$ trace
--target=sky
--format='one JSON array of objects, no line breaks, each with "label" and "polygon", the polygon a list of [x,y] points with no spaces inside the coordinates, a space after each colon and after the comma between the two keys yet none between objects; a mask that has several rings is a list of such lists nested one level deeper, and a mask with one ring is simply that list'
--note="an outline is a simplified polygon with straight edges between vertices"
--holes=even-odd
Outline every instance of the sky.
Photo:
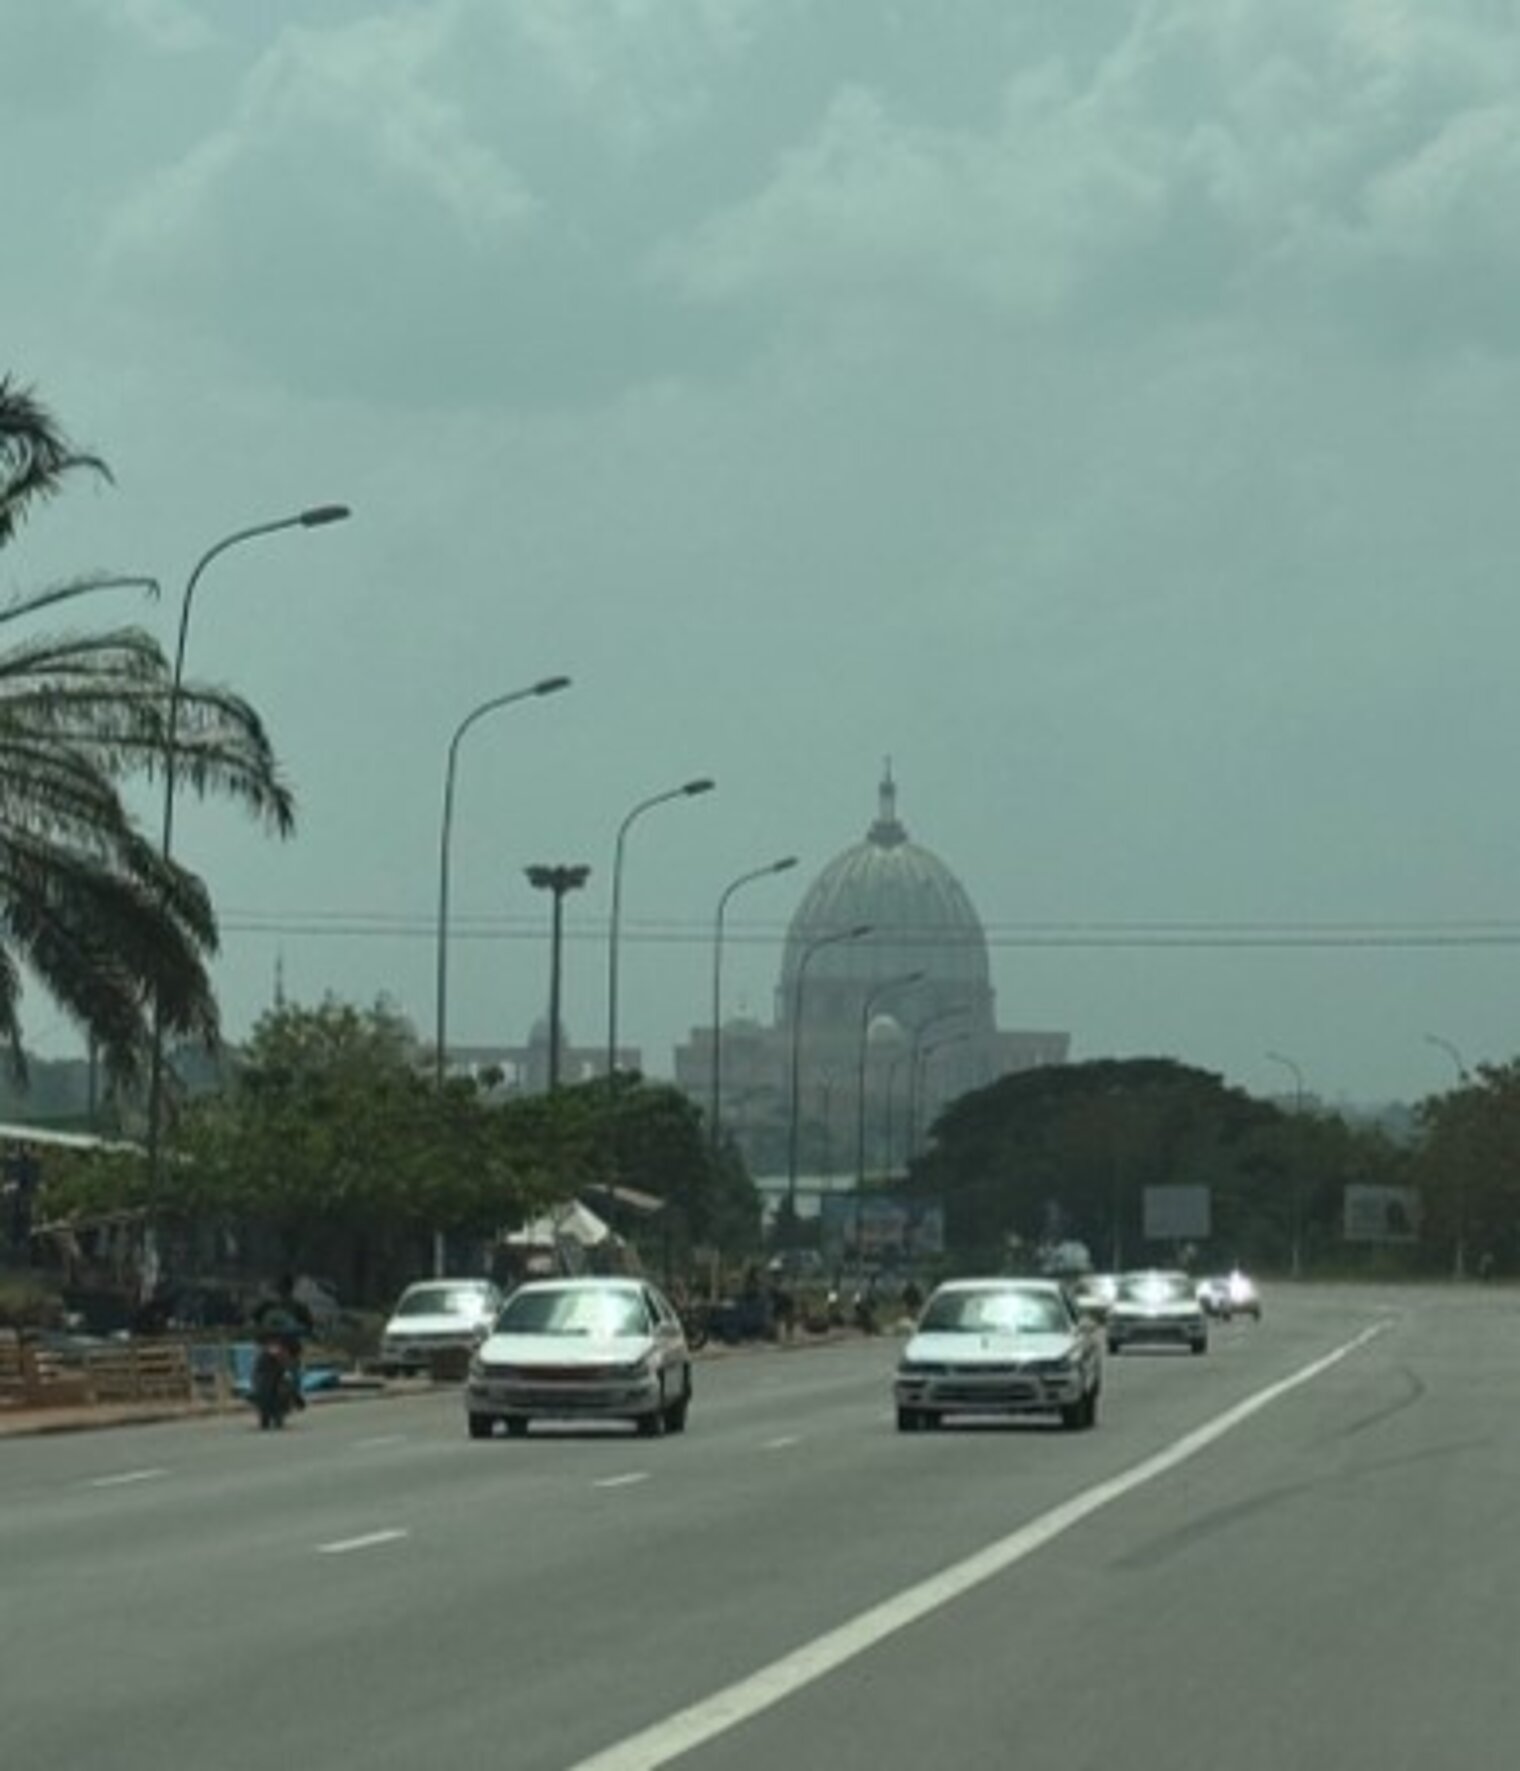
[{"label": "sky", "polygon": [[[725,1009],[770,1017],[784,923],[814,873],[866,833],[888,755],[906,828],[960,877],[987,928],[1001,1023],[1070,1031],[1073,1057],[1171,1055],[1263,1095],[1302,1086],[1327,1102],[1414,1099],[1520,1049],[1520,835],[1510,795],[1520,743],[1520,485],[1520,4],[1505,0],[541,0],[0,0],[0,372],[31,388],[115,474],[39,509],[0,560],[0,597],[93,569],[157,576],[162,598],[116,589],[72,606],[79,623],[141,622],[170,644],[188,574],[220,537],[323,501],[351,505],[349,523],[260,538],[213,561],[196,589],[187,668],[246,693],[267,720],[300,810],[295,838],[278,843],[225,803],[179,805],[175,854],[209,882],[223,920],[216,974],[227,1035],[241,1038],[273,999],[389,1001],[432,1036],[445,756],[457,726],[481,702],[563,672],[573,687],[481,719],[460,743],[451,849],[448,1034],[458,1043],[518,1042],[547,1004],[549,903],[523,877],[529,863],[589,863],[588,887],[567,902],[563,1016],[572,1041],[603,1039],[614,837],[634,805],[696,776],[718,787],[641,814],[628,832],[620,909],[619,1031],[662,1076],[675,1043],[709,1019],[714,910],[730,880],[787,853],[799,867],[734,897],[724,952]],[[78,1033],[33,989],[27,1035],[48,1056],[81,1050]]]}]

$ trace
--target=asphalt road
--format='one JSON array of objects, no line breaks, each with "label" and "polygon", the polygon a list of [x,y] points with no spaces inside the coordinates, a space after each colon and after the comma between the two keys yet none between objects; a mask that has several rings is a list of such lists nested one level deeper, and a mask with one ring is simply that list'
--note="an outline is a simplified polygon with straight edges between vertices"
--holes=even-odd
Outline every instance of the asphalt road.
[{"label": "asphalt road", "polygon": [[634,1771],[678,1760],[692,1771],[890,1771],[928,1766],[1357,1771],[1507,1770],[1520,1756],[1520,1295],[1469,1290],[1268,1290],[1265,1322],[1218,1328],[1209,1357],[1139,1353],[1108,1361],[1100,1427],[1083,1435],[1032,1423],[898,1436],[888,1399],[894,1341],[767,1351],[703,1363],[687,1435],[647,1442],[615,1429],[541,1430],[525,1441],[468,1442],[457,1395],[312,1409],[283,1435],[262,1435],[241,1417],[0,1444],[0,1763],[31,1771],[244,1770]]}]

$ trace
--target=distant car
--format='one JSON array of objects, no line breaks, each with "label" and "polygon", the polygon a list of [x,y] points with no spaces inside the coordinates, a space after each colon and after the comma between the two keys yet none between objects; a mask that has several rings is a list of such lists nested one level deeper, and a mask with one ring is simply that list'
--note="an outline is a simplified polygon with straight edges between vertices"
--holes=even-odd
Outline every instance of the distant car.
[{"label": "distant car", "polygon": [[1237,1315],[1245,1315],[1259,1321],[1262,1313],[1260,1295],[1255,1283],[1244,1273],[1236,1269],[1226,1274],[1207,1277],[1198,1283],[1196,1295],[1206,1314],[1228,1321]]},{"label": "distant car", "polygon": [[1094,1332],[1079,1320],[1064,1286],[1059,1281],[994,1279],[946,1281],[932,1293],[903,1352],[893,1384],[899,1431],[938,1427],[946,1414],[1057,1415],[1065,1428],[1080,1429],[1095,1425],[1102,1380],[1100,1349]]},{"label": "distant car", "polygon": [[1184,1273],[1172,1271],[1144,1271],[1123,1275],[1104,1324],[1108,1351],[1116,1355],[1124,1348],[1141,1345],[1185,1345],[1197,1356],[1206,1353],[1208,1346],[1208,1320],[1198,1299],[1194,1282]]},{"label": "distant car", "polygon": [[1079,1276],[1068,1284],[1077,1313],[1097,1321],[1104,1321],[1118,1290],[1118,1276],[1110,1273],[1088,1273]]},{"label": "distant car", "polygon": [[520,1286],[505,1303],[492,1332],[472,1357],[464,1398],[470,1437],[489,1438],[499,1420],[511,1436],[523,1436],[534,1419],[626,1420],[647,1436],[685,1430],[692,1391],[691,1355],[678,1312],[657,1286],[639,1278],[595,1277],[534,1281]]},{"label": "distant car", "polygon": [[381,1335],[380,1365],[388,1374],[425,1373],[441,1377],[463,1377],[471,1354],[488,1333],[504,1301],[502,1290],[490,1280],[441,1278],[412,1283],[402,1292]]}]

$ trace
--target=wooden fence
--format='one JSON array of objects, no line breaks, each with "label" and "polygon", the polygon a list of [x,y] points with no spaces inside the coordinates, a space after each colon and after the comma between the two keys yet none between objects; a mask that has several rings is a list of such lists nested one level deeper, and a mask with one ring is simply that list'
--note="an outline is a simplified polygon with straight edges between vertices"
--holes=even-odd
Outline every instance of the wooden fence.
[{"label": "wooden fence", "polygon": [[195,1394],[188,1346],[178,1341],[134,1342],[85,1349],[80,1355],[66,1356],[22,1339],[12,1331],[0,1331],[0,1408],[159,1401],[189,1402]]}]

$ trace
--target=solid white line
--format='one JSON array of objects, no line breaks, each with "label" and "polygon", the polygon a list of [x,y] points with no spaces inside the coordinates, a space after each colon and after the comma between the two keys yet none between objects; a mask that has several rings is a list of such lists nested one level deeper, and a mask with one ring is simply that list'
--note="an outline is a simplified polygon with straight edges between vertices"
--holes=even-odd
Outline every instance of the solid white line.
[{"label": "solid white line", "polygon": [[342,1554],[386,1544],[409,1537],[408,1530],[399,1528],[377,1531],[350,1539],[338,1540],[316,1546],[319,1554]]},{"label": "solid white line", "polygon": [[801,1442],[799,1435],[785,1435],[763,1442],[762,1449],[768,1451],[784,1449],[794,1446]]},{"label": "solid white line", "polygon": [[649,1479],[649,1472],[632,1472],[598,1480],[592,1486],[602,1489],[610,1489],[639,1484]]},{"label": "solid white line", "polygon": [[707,1698],[576,1764],[570,1771],[652,1771],[778,1703],[879,1644],[883,1640],[1015,1565],[1103,1508],[1176,1468],[1288,1393],[1317,1378],[1391,1326],[1381,1321],[1311,1364],[1256,1393],[1126,1471],[1088,1489],[971,1556],[922,1581]]},{"label": "solid white line", "polygon": [[163,1477],[168,1473],[166,1469],[154,1467],[141,1469],[93,1479],[89,1485],[95,1488],[108,1488],[143,1482]]}]

